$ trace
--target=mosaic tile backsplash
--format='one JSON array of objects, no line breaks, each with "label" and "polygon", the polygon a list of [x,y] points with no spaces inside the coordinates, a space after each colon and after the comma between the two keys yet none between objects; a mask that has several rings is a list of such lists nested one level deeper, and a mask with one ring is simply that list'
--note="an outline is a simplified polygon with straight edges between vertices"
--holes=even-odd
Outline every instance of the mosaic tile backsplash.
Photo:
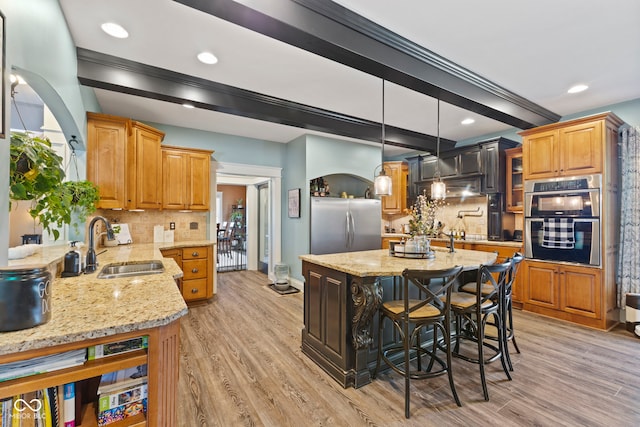
[{"label": "mosaic tile backsplash", "polygon": [[[175,223],[174,237],[174,241],[207,240],[208,236],[207,212],[150,211],[138,212],[103,210],[97,210],[96,214],[104,217],[113,224],[124,223],[129,224],[129,229],[134,243],[153,243],[154,231],[154,226],[158,225],[162,225],[165,230],[169,230],[171,221]],[[101,222],[98,222],[100,232],[104,231]]]}]

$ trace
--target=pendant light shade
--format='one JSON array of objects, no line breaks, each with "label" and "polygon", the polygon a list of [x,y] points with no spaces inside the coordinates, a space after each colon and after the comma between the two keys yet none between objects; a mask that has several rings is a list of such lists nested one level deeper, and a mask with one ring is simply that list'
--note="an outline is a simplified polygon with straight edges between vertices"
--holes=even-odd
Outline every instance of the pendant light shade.
[{"label": "pendant light shade", "polygon": [[440,100],[438,97],[437,104],[437,140],[436,165],[433,184],[432,182],[431,187],[431,198],[435,200],[442,200],[446,198],[446,185],[442,180],[441,182],[439,165],[440,159],[439,160],[440,137]]},{"label": "pendant light shade", "polygon": [[[390,176],[386,175],[384,168],[384,155],[385,133],[385,82],[383,79],[382,84],[382,114],[381,151],[381,169],[379,175],[374,178],[374,189],[375,195],[382,196],[388,196],[392,194],[392,180]],[[375,176],[375,169],[374,174]]]}]

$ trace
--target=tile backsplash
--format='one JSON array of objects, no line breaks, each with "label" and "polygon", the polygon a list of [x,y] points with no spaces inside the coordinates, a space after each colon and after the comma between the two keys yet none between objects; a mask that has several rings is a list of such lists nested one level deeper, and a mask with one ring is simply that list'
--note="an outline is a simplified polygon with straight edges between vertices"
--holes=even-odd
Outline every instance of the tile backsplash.
[{"label": "tile backsplash", "polygon": [[[488,231],[487,222],[487,196],[479,196],[475,197],[447,199],[443,207],[439,209],[436,219],[444,224],[443,231],[448,232],[454,229],[458,230],[463,229],[469,238],[486,239]],[[387,226],[396,230],[397,233],[402,232],[402,228],[403,224],[408,224],[410,216],[396,216],[386,221],[383,220],[383,228]],[[464,218],[458,218],[459,212]]]},{"label": "tile backsplash", "polygon": [[[134,243],[153,243],[154,231],[154,226],[158,225],[162,225],[165,230],[169,230],[171,221],[175,223],[174,237],[174,241],[204,240],[208,239],[208,235],[207,212],[150,211],[138,212],[105,210],[97,210],[96,214],[104,217],[113,224],[124,223],[128,224],[132,239]],[[101,222],[97,222],[100,232],[104,231]],[[192,223],[197,224],[197,228],[193,229]]]}]

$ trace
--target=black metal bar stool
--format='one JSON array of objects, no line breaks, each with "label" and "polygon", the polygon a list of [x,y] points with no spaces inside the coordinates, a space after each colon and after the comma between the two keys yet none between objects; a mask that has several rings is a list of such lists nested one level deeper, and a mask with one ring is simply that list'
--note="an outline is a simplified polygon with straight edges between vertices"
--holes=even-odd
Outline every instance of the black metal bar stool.
[{"label": "black metal bar stool", "polygon": [[[451,307],[454,314],[456,327],[454,348],[452,353],[456,357],[479,365],[484,400],[489,400],[488,390],[486,384],[485,365],[500,359],[506,377],[511,380],[506,357],[502,310],[505,287],[511,266],[511,259],[504,262],[492,265],[482,265],[478,270],[473,293],[463,291],[453,292],[451,298]],[[490,317],[493,319],[498,335],[497,346],[487,340],[485,336],[485,328]],[[477,347],[477,353],[469,355],[461,352],[460,347],[463,340],[473,341]],[[485,348],[490,349],[492,354],[485,356]]]},{"label": "black metal bar stool", "polygon": [[[405,377],[405,417],[410,418],[410,381],[435,377],[447,373],[453,396],[457,405],[461,406],[455,387],[451,367],[451,300],[452,286],[462,270],[461,265],[450,269],[429,271],[421,270],[406,270],[402,273],[403,279],[402,299],[384,302],[379,309],[378,352],[376,366],[373,377],[377,375],[382,359],[391,369]],[[401,342],[383,349],[382,340],[383,322],[388,318],[401,337]],[[433,341],[429,346],[421,344],[421,335],[425,329],[433,326]],[[438,349],[439,333],[442,337],[441,347],[445,350],[446,361],[436,354]],[[426,355],[429,361],[426,369],[422,369],[422,359]]]}]

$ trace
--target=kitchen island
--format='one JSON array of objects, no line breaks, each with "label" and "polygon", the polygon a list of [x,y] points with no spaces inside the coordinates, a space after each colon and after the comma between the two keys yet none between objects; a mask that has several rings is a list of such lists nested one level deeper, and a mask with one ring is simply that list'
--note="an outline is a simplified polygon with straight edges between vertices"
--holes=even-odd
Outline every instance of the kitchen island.
[{"label": "kitchen island", "polygon": [[[148,336],[148,349],[85,362],[81,365],[56,371],[0,382],[0,399],[49,387],[99,378],[102,374],[147,363],[148,373],[148,412],[136,425],[175,425],[179,354],[180,318],[187,313],[187,306],[174,280],[183,275],[173,259],[163,258],[160,249],[169,245],[135,244],[109,248],[98,256],[100,267],[109,263],[160,259],[165,267],[164,273],[113,279],[98,279],[96,273],[67,278],[54,278],[51,288],[51,320],[44,324],[20,331],[0,333],[0,364],[60,353],[99,344],[110,343],[141,336]],[[64,246],[44,247],[37,253],[25,259],[10,261],[10,267],[48,265],[52,272],[58,271],[61,258],[66,251]],[[88,417],[95,417],[95,410],[90,403],[82,412]]]},{"label": "kitchen island", "polygon": [[[387,250],[379,250],[319,255],[301,255],[304,283],[304,328],[302,332],[302,351],[344,387],[360,387],[371,382],[370,369],[375,362],[378,344],[372,337],[372,330],[377,327],[377,316],[374,316],[381,302],[397,297],[401,284],[399,278],[405,268],[430,270],[450,268],[461,264],[465,270],[476,270],[480,264],[493,264],[497,257],[496,253],[459,249],[452,253],[444,248],[434,248],[435,259],[413,259],[392,257]],[[393,340],[393,331],[386,331],[383,339],[385,343]]]}]

